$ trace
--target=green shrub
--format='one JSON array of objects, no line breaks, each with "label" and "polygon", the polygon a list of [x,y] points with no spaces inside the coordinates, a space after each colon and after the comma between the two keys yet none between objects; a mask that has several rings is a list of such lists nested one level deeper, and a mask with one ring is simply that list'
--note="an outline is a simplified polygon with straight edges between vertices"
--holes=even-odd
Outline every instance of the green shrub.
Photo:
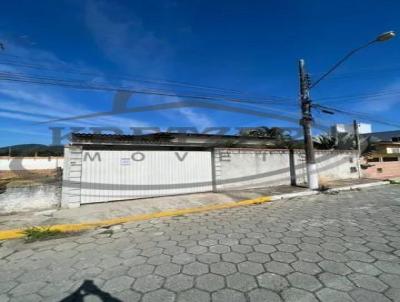
[{"label": "green shrub", "polygon": [[53,230],[49,228],[51,227],[33,227],[26,229],[22,232],[26,235],[26,240],[30,242],[40,240],[44,240],[56,237],[59,237],[62,233],[62,232],[58,230]]}]

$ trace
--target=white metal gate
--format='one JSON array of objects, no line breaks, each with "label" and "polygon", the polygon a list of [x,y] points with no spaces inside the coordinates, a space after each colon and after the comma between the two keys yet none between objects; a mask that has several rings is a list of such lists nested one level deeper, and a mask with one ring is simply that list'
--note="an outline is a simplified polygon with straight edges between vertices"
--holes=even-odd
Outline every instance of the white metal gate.
[{"label": "white metal gate", "polygon": [[158,196],[200,192],[212,191],[212,166],[211,151],[124,151],[96,150],[84,150],[82,156],[81,199],[81,203],[92,203],[143,197]]}]

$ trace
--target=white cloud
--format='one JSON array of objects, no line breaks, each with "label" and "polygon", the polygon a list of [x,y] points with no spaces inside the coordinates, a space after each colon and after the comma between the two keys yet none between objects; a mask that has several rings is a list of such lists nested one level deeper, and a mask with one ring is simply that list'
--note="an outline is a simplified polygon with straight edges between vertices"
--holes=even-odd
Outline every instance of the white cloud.
[{"label": "white cloud", "polygon": [[[95,111],[90,110],[84,106],[70,102],[64,96],[41,92],[25,86],[24,91],[18,90],[22,87],[14,87],[14,89],[0,87],[0,94],[10,98],[11,99],[4,103],[3,108],[9,112],[0,112],[1,116],[20,120],[36,122],[42,122],[50,119],[65,118],[73,116],[95,113]],[[91,119],[87,119],[72,121],[58,122],[61,124],[72,126],[91,126],[95,127],[104,126],[112,126],[116,127],[122,125],[125,127],[136,126],[148,126],[148,123],[139,120],[114,116],[102,116]],[[19,112],[18,113],[10,112],[11,111]]]},{"label": "white cloud", "polygon": [[[105,2],[88,1],[86,8],[86,23],[96,42],[110,60],[129,71],[134,70],[145,76],[154,75],[158,78],[163,78],[164,73],[170,66],[173,50],[168,42],[156,36],[153,32],[146,29],[140,18],[130,16],[128,22],[118,21],[113,14],[116,5]],[[75,91],[69,92],[64,89],[42,85],[31,85],[9,82],[0,82],[0,100],[4,109],[0,112],[0,116],[6,119],[27,122],[39,122],[54,118],[55,119],[88,114],[98,112],[92,109],[97,100],[92,100],[81,103],[72,96]],[[64,61],[51,52],[43,50],[31,45],[27,48],[7,40],[7,50],[11,53],[31,61],[43,64],[54,70],[63,66],[71,70],[82,68],[82,64],[71,64]],[[145,121],[127,117],[112,115],[114,116],[102,116],[89,119],[59,122],[57,125],[93,127],[137,127],[158,126],[162,125],[150,125]],[[171,122],[185,120],[191,125],[201,128],[212,126],[214,122],[207,114],[203,114],[192,108],[182,108],[155,112],[155,114],[166,117]],[[20,72],[24,70],[19,67],[11,66],[4,66],[3,70],[14,72]],[[170,98],[163,100],[156,98],[157,103],[168,101],[178,101],[180,98]],[[106,75],[100,78],[103,82],[107,82]],[[90,79],[98,81],[99,77]],[[153,98],[149,95],[148,100]],[[121,9],[118,13],[124,12]]]},{"label": "white cloud", "polygon": [[[54,119],[86,114],[95,113],[86,105],[78,102],[72,99],[70,95],[58,87],[56,88],[44,85],[33,85],[2,81],[0,84],[0,99],[2,103],[2,111],[0,111],[0,116],[8,119],[15,120],[33,122],[41,122],[50,119]],[[68,66],[73,69],[79,67],[73,64],[68,64],[59,59],[52,53],[35,48],[26,49],[11,42],[7,42],[7,49],[14,54],[46,65],[50,68],[57,70],[62,65]],[[135,119],[119,117],[119,116],[105,116],[84,120],[65,122],[59,123],[68,126],[84,126],[88,127],[111,126],[117,126],[124,125],[125,127],[136,126],[148,126],[148,123]],[[3,69],[9,72],[21,72],[21,67],[5,65]]]},{"label": "white cloud", "polygon": [[208,117],[204,114],[200,114],[191,108],[180,108],[178,110],[180,114],[184,115],[185,118],[194,126],[198,129],[203,129],[205,128],[214,126],[214,122]]},{"label": "white cloud", "polygon": [[[154,32],[146,29],[141,19],[130,14],[128,22],[116,21],[113,16],[122,14],[122,9],[115,6],[115,3],[111,4],[104,2],[87,1],[86,10],[86,20],[87,26],[91,32],[98,46],[107,56],[112,61],[129,70],[138,70],[146,76],[150,76],[161,79],[166,71],[170,66],[174,54],[171,46],[166,40],[156,36]],[[196,112],[196,109],[182,108],[173,110],[159,111],[158,113],[166,117],[172,121],[176,120],[176,112],[184,118],[192,125],[199,128],[208,127],[214,125],[213,121],[208,115]],[[178,97],[170,97],[167,101],[179,101]]]},{"label": "white cloud", "polygon": [[85,14],[87,27],[91,32],[98,46],[107,56],[110,60],[123,66],[137,71],[138,68],[141,74],[149,72],[163,72],[168,60],[172,56],[173,52],[168,42],[156,36],[154,32],[146,29],[141,19],[129,12],[129,21],[123,21],[115,16],[122,17],[125,13],[123,8],[117,6],[115,2],[112,3],[96,1],[87,1]]}]

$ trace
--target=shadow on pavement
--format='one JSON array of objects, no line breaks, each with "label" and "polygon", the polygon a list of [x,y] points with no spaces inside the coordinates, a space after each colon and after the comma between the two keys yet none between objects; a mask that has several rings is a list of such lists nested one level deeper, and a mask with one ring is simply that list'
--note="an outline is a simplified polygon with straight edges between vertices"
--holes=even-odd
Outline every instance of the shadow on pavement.
[{"label": "shadow on pavement", "polygon": [[92,280],[85,280],[79,288],[74,292],[70,295],[59,301],[62,302],[83,302],[85,297],[88,296],[97,296],[102,301],[118,302],[122,302],[122,301],[118,299],[113,297],[108,293],[103,291],[94,284]]}]

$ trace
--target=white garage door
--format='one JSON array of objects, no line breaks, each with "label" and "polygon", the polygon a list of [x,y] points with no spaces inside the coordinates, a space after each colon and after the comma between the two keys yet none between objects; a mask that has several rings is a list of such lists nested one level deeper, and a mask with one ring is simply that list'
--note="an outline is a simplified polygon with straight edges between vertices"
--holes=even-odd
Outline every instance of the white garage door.
[{"label": "white garage door", "polygon": [[82,156],[81,199],[81,203],[90,203],[144,197],[168,195],[212,191],[212,167],[211,152],[205,151],[120,151],[84,150]]}]

